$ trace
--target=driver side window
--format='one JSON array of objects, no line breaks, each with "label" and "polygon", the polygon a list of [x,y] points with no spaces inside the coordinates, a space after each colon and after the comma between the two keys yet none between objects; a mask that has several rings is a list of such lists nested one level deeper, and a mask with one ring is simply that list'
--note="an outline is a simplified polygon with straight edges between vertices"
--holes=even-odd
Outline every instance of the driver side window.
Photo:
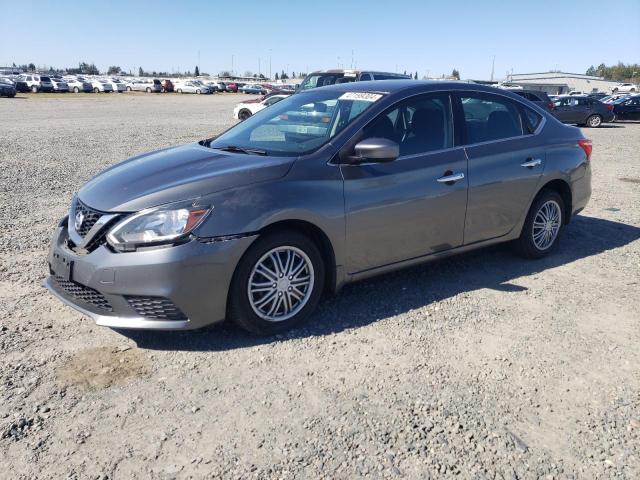
[{"label": "driver side window", "polygon": [[386,138],[398,143],[400,147],[400,156],[415,155],[453,147],[453,125],[450,98],[447,94],[434,95],[420,96],[404,102],[379,116],[364,128],[362,139],[373,138]]}]

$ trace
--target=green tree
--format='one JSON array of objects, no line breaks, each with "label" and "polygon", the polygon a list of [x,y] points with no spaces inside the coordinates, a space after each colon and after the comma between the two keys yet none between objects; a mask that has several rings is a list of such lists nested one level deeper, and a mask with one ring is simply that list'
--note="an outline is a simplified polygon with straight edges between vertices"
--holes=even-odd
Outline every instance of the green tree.
[{"label": "green tree", "polygon": [[107,74],[110,75],[115,75],[119,74],[121,70],[119,66],[110,66],[107,71]]},{"label": "green tree", "polygon": [[35,64],[31,63],[29,63],[28,66],[28,71],[33,72],[37,69],[36,68]]},{"label": "green tree", "polygon": [[414,75],[414,79],[417,80],[418,78],[418,72],[416,71]]},{"label": "green tree", "polygon": [[200,75],[199,68],[197,65],[195,68],[194,76],[197,77]]},{"label": "green tree", "polygon": [[279,80],[279,76],[277,72],[275,74],[275,79],[276,81]]},{"label": "green tree", "polygon": [[585,74],[591,76],[595,76],[597,72],[596,71],[595,67],[592,65],[587,69]]},{"label": "green tree", "polygon": [[144,77],[145,73],[142,67],[140,66],[138,70],[138,76],[142,77],[143,75]]},{"label": "green tree", "polygon": [[452,71],[451,76],[452,77],[457,80],[460,80],[460,75],[458,70],[454,68]]}]

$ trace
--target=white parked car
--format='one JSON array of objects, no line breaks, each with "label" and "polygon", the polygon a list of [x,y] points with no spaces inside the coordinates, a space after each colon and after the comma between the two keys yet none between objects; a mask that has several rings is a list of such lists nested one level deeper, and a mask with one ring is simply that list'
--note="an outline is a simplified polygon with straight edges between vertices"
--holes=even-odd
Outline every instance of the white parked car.
[{"label": "white parked car", "polygon": [[584,96],[588,95],[586,92],[574,90],[568,93],[568,95],[573,96]]},{"label": "white parked car", "polygon": [[178,93],[185,93],[206,94],[211,92],[208,87],[194,81],[179,81],[174,84],[174,91]]},{"label": "white parked car", "polygon": [[619,83],[618,85],[611,87],[611,92],[615,94],[616,93],[624,93],[622,92],[634,93],[638,91],[638,86],[632,83]]},{"label": "white parked car", "polygon": [[110,78],[106,80],[111,83],[112,88],[114,92],[121,93],[127,91],[127,87],[124,82],[117,78]]},{"label": "white parked car", "polygon": [[160,80],[158,79],[142,78],[144,79],[133,79],[126,85],[127,91],[138,91],[150,93],[158,93],[162,92],[162,86]]},{"label": "white parked car", "polygon": [[52,83],[50,77],[46,76],[42,76],[38,74],[25,74],[20,77],[20,80],[26,82],[32,93],[43,92],[52,92],[54,88]]},{"label": "white parked car", "polygon": [[87,80],[82,77],[64,77],[65,82],[68,84],[70,91],[75,92],[73,93],[86,92],[84,93],[92,92],[93,88],[91,82]]},{"label": "white parked car", "polygon": [[68,84],[63,79],[59,78],[51,77],[51,82],[53,86],[53,91],[56,92],[63,93],[69,92],[70,89]]},{"label": "white parked car", "polygon": [[111,84],[111,83],[106,80],[102,79],[92,79],[91,82],[94,94],[95,93],[101,93],[99,92],[106,93],[113,92],[113,88]]},{"label": "white parked car", "polygon": [[265,99],[261,99],[251,100],[237,104],[234,110],[233,115],[235,119],[245,120],[254,114],[288,97],[290,95],[279,95],[271,95]]}]

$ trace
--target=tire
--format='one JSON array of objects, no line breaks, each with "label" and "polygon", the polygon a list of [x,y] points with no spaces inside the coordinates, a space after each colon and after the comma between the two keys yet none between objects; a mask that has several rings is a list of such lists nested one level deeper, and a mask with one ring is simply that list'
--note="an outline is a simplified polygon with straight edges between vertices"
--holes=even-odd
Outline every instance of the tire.
[{"label": "tire", "polygon": [[196,94],[200,95],[201,94],[201,90],[199,89],[197,89],[196,92]]},{"label": "tire", "polygon": [[132,89],[129,85],[127,88],[128,93],[129,92],[133,91],[132,90]]},{"label": "tire", "polygon": [[[541,258],[549,254],[557,247],[565,221],[565,207],[564,202],[561,196],[558,192],[551,190],[543,190],[537,196],[531,206],[524,224],[522,230],[520,237],[514,242],[514,246],[518,254],[526,258],[535,259]],[[538,216],[549,212],[547,205],[552,209],[551,212],[557,211],[549,217],[556,220],[551,224],[558,226],[556,231],[552,226],[548,234],[544,232],[547,231],[546,226],[536,225],[536,229],[534,232],[534,222],[539,222],[543,217]],[[550,236],[545,238],[545,234]]]},{"label": "tire", "polygon": [[38,93],[38,89],[37,86],[33,85],[32,87],[31,85],[31,92],[34,93]]},{"label": "tire", "polygon": [[596,128],[601,126],[602,122],[602,117],[599,115],[596,114],[592,115],[587,118],[586,125],[592,128]]},{"label": "tire", "polygon": [[177,93],[181,94],[182,93],[182,89],[178,89],[177,92]]},{"label": "tire", "polygon": [[250,117],[252,115],[250,111],[246,110],[241,110],[238,116],[241,121],[243,121]]},{"label": "tire", "polygon": [[79,93],[79,89],[78,87],[74,87],[73,89],[73,93],[77,93],[75,94]]},{"label": "tire", "polygon": [[637,90],[635,88],[631,88],[630,91],[631,92],[633,93]]},{"label": "tire", "polygon": [[149,87],[147,87],[146,90],[147,93],[151,93],[151,88]]},{"label": "tire", "polygon": [[94,87],[93,92],[96,93],[100,93],[100,91],[98,87]]},{"label": "tire", "polygon": [[[291,230],[286,230],[265,235],[254,242],[239,262],[233,277],[229,292],[227,316],[238,326],[249,332],[260,335],[270,335],[290,329],[306,320],[316,307],[322,295],[325,276],[325,269],[323,260],[319,250],[315,243],[305,235]],[[274,252],[279,252],[282,265],[286,267],[288,263],[287,256],[289,252],[294,260],[292,264],[294,271],[302,265],[302,269],[291,276],[300,278],[299,282],[307,280],[306,287],[299,284],[301,290],[289,284],[290,276],[279,274],[274,261]],[[267,285],[261,289],[270,289],[266,292],[249,292],[250,280]],[[257,271],[257,266],[263,262],[272,271],[268,275],[276,274],[273,279]],[[269,310],[274,308],[275,312],[268,318]]]},{"label": "tire", "polygon": [[618,92],[618,88],[614,88],[612,91],[613,94],[616,94]]}]

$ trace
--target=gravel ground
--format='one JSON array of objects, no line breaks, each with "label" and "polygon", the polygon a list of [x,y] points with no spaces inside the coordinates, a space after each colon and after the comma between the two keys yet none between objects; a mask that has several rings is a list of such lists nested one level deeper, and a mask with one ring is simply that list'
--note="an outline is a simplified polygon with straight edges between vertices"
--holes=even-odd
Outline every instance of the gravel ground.
[{"label": "gravel ground", "polygon": [[228,325],[176,334],[124,334],[100,327],[50,297],[39,285],[46,272],[45,253],[53,227],[66,211],[71,194],[100,169],[136,153],[202,138],[232,125],[231,110],[239,95],[200,96],[113,94],[0,100],[0,349],[0,478],[20,478],[146,478],[398,478],[555,479],[640,478],[640,129],[640,123],[615,124],[585,131],[594,142],[592,202],[570,225],[556,254],[541,261],[522,261],[500,246],[347,286],[340,295],[325,301],[306,327],[282,336],[255,339]]}]

